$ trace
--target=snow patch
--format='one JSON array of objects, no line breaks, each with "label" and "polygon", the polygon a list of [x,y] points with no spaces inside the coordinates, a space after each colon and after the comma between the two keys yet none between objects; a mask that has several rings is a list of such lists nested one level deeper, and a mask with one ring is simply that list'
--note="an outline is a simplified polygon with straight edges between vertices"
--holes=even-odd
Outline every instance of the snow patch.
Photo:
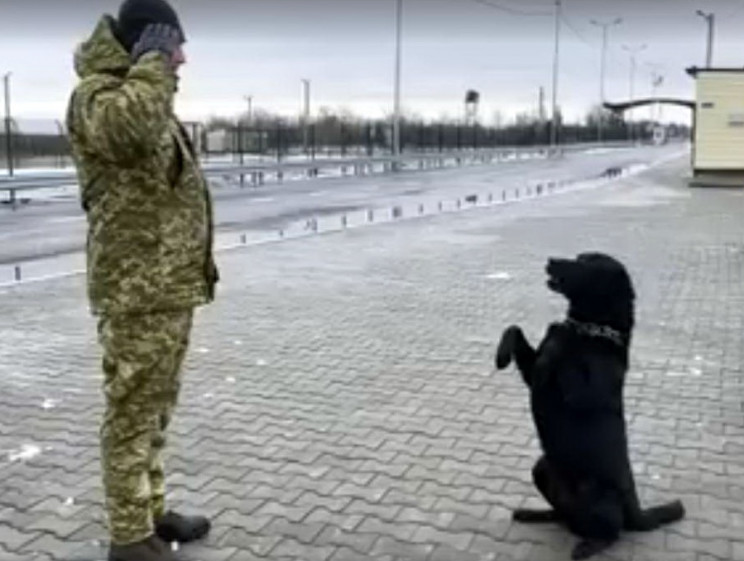
[{"label": "snow patch", "polygon": [[41,406],[43,410],[50,410],[55,408],[59,404],[59,400],[57,400],[48,398],[43,401],[43,402]]},{"label": "snow patch", "polygon": [[42,449],[38,446],[33,444],[23,444],[21,449],[16,451],[12,451],[8,454],[8,458],[10,462],[27,461],[32,459],[38,456],[42,453]]}]

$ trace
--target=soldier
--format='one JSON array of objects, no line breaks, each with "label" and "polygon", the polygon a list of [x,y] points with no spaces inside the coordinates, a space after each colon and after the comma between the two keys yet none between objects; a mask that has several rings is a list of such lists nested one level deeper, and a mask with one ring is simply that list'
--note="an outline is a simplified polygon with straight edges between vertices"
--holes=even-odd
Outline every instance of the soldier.
[{"label": "soldier", "polygon": [[116,19],[104,14],[90,37],[75,52],[75,69],[79,79],[68,106],[67,123],[80,185],[81,203],[87,215],[87,290],[92,313],[97,316],[99,340],[103,350],[105,412],[101,429],[101,451],[105,502],[111,538],[109,561],[174,561],[168,541],[188,542],[205,536],[211,528],[207,518],[166,511],[162,453],[167,428],[177,402],[181,366],[188,346],[194,308],[212,302],[218,274],[213,257],[213,222],[211,198],[190,139],[172,111],[178,81],[177,70],[185,61],[182,49],[185,38],[178,16],[165,0],[125,0]]}]

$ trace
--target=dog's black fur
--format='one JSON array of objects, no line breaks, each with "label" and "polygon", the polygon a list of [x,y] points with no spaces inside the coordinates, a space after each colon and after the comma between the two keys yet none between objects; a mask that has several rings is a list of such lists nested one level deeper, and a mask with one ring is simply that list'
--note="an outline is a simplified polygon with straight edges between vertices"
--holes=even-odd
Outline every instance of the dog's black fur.
[{"label": "dog's black fur", "polygon": [[634,320],[634,290],[630,276],[620,262],[606,254],[584,253],[574,259],[550,259],[546,268],[549,288],[566,297],[569,303],[568,318],[563,322],[551,324],[537,351],[532,348],[519,327],[511,326],[503,333],[496,355],[496,368],[505,369],[513,359],[530,391],[532,414],[544,454],[533,468],[533,481],[553,510],[539,511],[521,509],[514,512],[514,519],[523,522],[561,522],[581,539],[573,551],[573,559],[584,559],[604,549],[618,539],[621,531],[648,531],[682,518],[685,513],[682,503],[678,501],[642,510],[637,495],[629,457],[623,402],[623,392]]}]

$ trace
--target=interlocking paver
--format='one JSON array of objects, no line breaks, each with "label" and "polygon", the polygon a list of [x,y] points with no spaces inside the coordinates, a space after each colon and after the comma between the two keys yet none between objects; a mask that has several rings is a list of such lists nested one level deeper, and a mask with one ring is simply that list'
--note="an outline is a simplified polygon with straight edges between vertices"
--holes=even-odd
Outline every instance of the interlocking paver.
[{"label": "interlocking paver", "polygon": [[[545,289],[542,271],[546,257],[600,248],[625,260],[637,284],[638,310],[626,396],[632,458],[641,497],[646,504],[681,497],[689,514],[684,521],[652,533],[629,535],[597,561],[719,561],[744,558],[744,420],[744,226],[744,191],[688,190],[680,179],[686,160],[602,188],[502,206],[248,248],[219,255],[223,276],[216,304],[198,312],[178,413],[174,420],[168,459],[172,505],[212,516],[214,529],[204,544],[182,548],[193,561],[296,561],[300,559],[394,561],[555,561],[567,559],[575,539],[556,526],[520,526],[510,521],[513,507],[543,505],[529,478],[538,452],[525,390],[516,372],[493,372],[493,347],[502,328],[518,321],[534,341],[543,334],[546,323],[564,313],[564,303]],[[94,320],[87,315],[84,278],[75,277],[0,289],[0,531],[0,561],[101,561],[106,551],[97,439],[102,403]]]}]

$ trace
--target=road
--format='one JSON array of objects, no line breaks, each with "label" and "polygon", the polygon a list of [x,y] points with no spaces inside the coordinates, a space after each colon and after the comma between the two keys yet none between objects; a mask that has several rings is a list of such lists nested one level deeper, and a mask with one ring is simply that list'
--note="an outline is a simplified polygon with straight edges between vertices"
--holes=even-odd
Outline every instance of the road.
[{"label": "road", "polygon": [[[666,146],[617,149],[568,154],[558,160],[536,160],[508,161],[487,165],[361,177],[345,177],[292,181],[255,187],[220,186],[213,188],[218,242],[235,238],[237,233],[259,234],[289,228],[310,217],[348,212],[364,208],[383,208],[406,202],[441,199],[465,196],[474,191],[510,189],[545,180],[592,177],[613,166],[650,163],[682,149],[680,144]],[[84,247],[86,226],[85,217],[76,198],[71,198],[32,203],[16,209],[0,208],[0,266],[8,266],[81,253]]]}]

